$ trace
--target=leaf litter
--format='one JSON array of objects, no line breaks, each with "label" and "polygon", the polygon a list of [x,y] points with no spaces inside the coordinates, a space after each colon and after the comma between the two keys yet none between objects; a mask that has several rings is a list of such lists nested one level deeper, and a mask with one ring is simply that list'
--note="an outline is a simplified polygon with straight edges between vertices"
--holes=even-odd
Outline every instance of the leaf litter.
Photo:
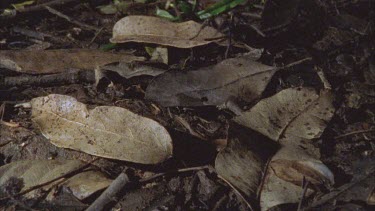
[{"label": "leaf litter", "polygon": [[190,48],[209,44],[213,42],[223,40],[224,35],[215,29],[207,26],[205,27],[198,23],[193,21],[191,21],[176,23],[160,18],[147,16],[127,16],[118,21],[113,28],[113,36],[110,42],[117,43],[137,42],[144,43],[149,43],[180,48]]},{"label": "leaf litter", "polygon": [[79,102],[73,97],[61,95],[54,94],[44,97],[35,98],[31,101],[32,113],[32,119],[38,126],[44,136],[57,146],[82,151],[97,156],[146,164],[154,164],[162,162],[172,156],[172,141],[170,135],[164,127],[155,121],[136,114],[124,108],[112,106],[100,106],[93,109],[88,109],[86,105]]},{"label": "leaf litter", "polygon": [[169,71],[155,78],[148,86],[146,92],[146,99],[152,100],[165,107],[176,106],[193,106],[216,105],[221,105],[231,99],[242,100],[249,103],[260,97],[273,75],[277,70],[277,68],[259,63],[251,60],[247,56],[227,59],[213,66],[202,68],[195,71],[184,72],[178,71]]}]

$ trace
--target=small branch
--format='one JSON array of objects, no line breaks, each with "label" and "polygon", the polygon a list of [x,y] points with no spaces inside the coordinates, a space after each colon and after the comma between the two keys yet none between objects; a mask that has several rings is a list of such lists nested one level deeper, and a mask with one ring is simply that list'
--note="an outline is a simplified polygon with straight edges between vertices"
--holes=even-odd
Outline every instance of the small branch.
[{"label": "small branch", "polygon": [[86,29],[96,31],[100,31],[100,28],[96,27],[83,23],[80,22],[76,20],[74,20],[68,16],[48,6],[43,6],[51,13],[57,15],[57,16],[62,18],[66,20],[71,23]]},{"label": "small branch", "polygon": [[311,57],[307,57],[307,58],[302,59],[288,64],[281,67],[280,68],[280,69],[287,68],[301,64],[307,61],[311,61],[312,59]]},{"label": "small branch", "polygon": [[303,190],[301,196],[301,198],[298,205],[297,211],[299,211],[303,210],[302,207],[303,202],[305,198],[306,193],[309,185],[309,181],[308,180],[307,182],[305,177],[303,177],[303,182],[302,187],[303,185]]},{"label": "small branch", "polygon": [[354,135],[359,134],[366,133],[375,132],[375,129],[368,129],[366,130],[360,130],[351,132],[344,134],[334,137],[334,139],[340,139],[345,137]]},{"label": "small branch", "polygon": [[369,172],[366,169],[364,172],[369,173],[359,178],[357,179],[348,184],[346,184],[340,187],[336,190],[329,193],[325,195],[318,200],[312,203],[309,207],[305,208],[305,210],[310,210],[317,207],[321,206],[330,201],[333,200],[346,191],[352,188],[359,183],[370,177],[374,177],[374,171],[373,169]]},{"label": "small branch", "polygon": [[82,2],[79,0],[54,0],[41,4],[39,4],[34,6],[26,7],[27,8],[17,10],[17,12],[24,13],[37,11],[44,10],[45,8],[45,6],[53,6],[60,5],[58,6],[64,5],[68,3],[76,1],[77,2]]},{"label": "small branch", "polygon": [[254,210],[251,205],[241,193],[228,181],[219,175],[218,176],[218,177],[231,187],[234,192],[235,192],[237,196],[239,196],[248,207],[251,211],[255,211]]},{"label": "small branch", "polygon": [[103,193],[85,210],[88,211],[97,211],[104,210],[105,206],[115,199],[116,195],[122,190],[125,185],[129,183],[129,179],[125,172],[121,172],[117,177]]},{"label": "small branch", "polygon": [[[33,186],[26,190],[20,192],[12,196],[13,197],[17,197],[28,193],[32,191],[43,187],[61,179],[70,176],[68,175],[76,174],[80,172],[88,167],[94,162],[98,160],[99,159],[98,157],[76,169],[68,172],[47,182]],[[0,198],[0,203],[7,200],[11,199],[11,197],[2,197],[4,198]]]},{"label": "small branch", "polygon": [[95,75],[93,71],[85,70],[80,71],[78,70],[69,71],[55,74],[45,75],[27,75],[10,77],[6,77],[0,80],[0,88],[16,87],[29,86],[54,86],[68,84],[73,84],[83,82],[91,83],[95,82]]},{"label": "small branch", "polygon": [[[106,206],[115,199],[116,195],[130,182],[128,176],[123,172],[118,175],[118,176],[111,184],[86,210],[87,211],[91,211],[104,210],[105,206]],[[189,168],[179,169],[176,171],[172,171],[156,174],[150,177],[143,179],[139,180],[138,183],[145,183],[156,179],[167,174],[174,173],[178,172],[179,173],[190,171],[193,171],[200,170],[208,168],[208,166],[201,166],[197,167],[193,167]]]}]

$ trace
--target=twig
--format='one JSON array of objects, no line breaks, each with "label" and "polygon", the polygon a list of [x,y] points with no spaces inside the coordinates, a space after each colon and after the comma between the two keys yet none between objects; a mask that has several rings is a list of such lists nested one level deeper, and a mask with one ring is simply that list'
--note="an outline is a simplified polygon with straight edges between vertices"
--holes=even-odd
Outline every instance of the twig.
[{"label": "twig", "polygon": [[368,129],[366,130],[362,130],[354,131],[344,134],[334,137],[336,139],[340,139],[345,137],[354,135],[358,134],[365,133],[375,132],[375,129]]},{"label": "twig", "polygon": [[[318,207],[334,199],[344,192],[350,189],[357,184],[361,182],[371,176],[373,177],[374,175],[374,171],[372,171],[358,179],[348,184],[346,184],[340,187],[335,191],[329,193],[323,196],[320,200],[316,201],[309,206],[310,207],[305,208],[305,210],[310,210],[313,208]],[[366,172],[365,170],[364,172]]]},{"label": "twig", "polygon": [[265,166],[262,176],[260,183],[258,187],[257,194],[257,199],[260,199],[260,195],[262,190],[265,183],[266,175],[267,177],[268,170],[271,160],[272,159],[268,159],[268,160]]},{"label": "twig", "polygon": [[228,181],[219,175],[218,176],[219,178],[229,185],[236,194],[237,195],[242,199],[251,211],[255,211],[254,210],[251,205],[241,193]]},{"label": "twig", "polygon": [[[105,206],[106,206],[112,201],[114,201],[115,196],[130,182],[128,176],[123,172],[118,175],[118,176],[104,192],[85,210],[87,211],[91,211],[104,210]],[[156,174],[150,177],[143,179],[139,180],[138,183],[145,183],[170,173],[180,172],[178,173],[190,171],[200,170],[208,168],[208,166],[200,166],[198,167],[194,167],[182,169],[178,169],[177,171],[173,171]]]},{"label": "twig", "polygon": [[57,16],[62,18],[66,20],[71,23],[81,27],[84,28],[91,30],[98,31],[100,30],[100,28],[83,23],[80,22],[76,20],[74,20],[68,16],[48,6],[43,6],[51,13],[57,15]]},{"label": "twig", "polygon": [[[91,165],[91,164],[99,159],[98,157],[76,169],[68,172],[47,182],[33,186],[26,190],[20,192],[14,195],[13,196],[13,197],[17,197],[23,195],[32,191],[40,188],[50,184],[61,179],[70,175],[75,174],[80,172]],[[2,197],[4,198],[0,198],[0,202],[2,202],[11,198],[9,197]]]},{"label": "twig", "polygon": [[104,27],[103,27],[101,28],[100,29],[100,30],[96,32],[94,36],[88,45],[89,46],[95,41],[99,34],[103,31]]},{"label": "twig", "polygon": [[303,185],[302,183],[303,187],[303,190],[301,196],[301,198],[298,205],[297,211],[301,211],[302,209],[302,205],[305,198],[306,193],[309,185],[309,180],[308,182],[304,176],[303,178],[303,183],[302,181]]},{"label": "twig", "polygon": [[78,2],[82,2],[79,0],[54,0],[47,2],[43,4],[39,4],[34,6],[27,7],[23,9],[19,9],[16,11],[22,13],[38,11],[46,9],[45,8],[45,6],[49,6],[64,5],[71,2],[77,1]]},{"label": "twig", "polygon": [[302,59],[288,64],[281,67],[280,68],[280,69],[287,68],[301,64],[307,61],[311,61],[312,59],[311,57],[307,57],[307,58]]},{"label": "twig", "polygon": [[85,210],[88,211],[97,211],[104,210],[104,207],[112,201],[113,201],[116,195],[122,190],[125,185],[129,183],[129,179],[125,172],[121,172],[117,177],[103,193]]},{"label": "twig", "polygon": [[260,15],[256,13],[246,12],[241,13],[242,16],[247,17],[248,17],[259,20],[261,19],[261,15]]},{"label": "twig", "polygon": [[206,169],[210,167],[207,165],[204,166],[192,167],[180,169],[174,171],[170,171],[156,174],[150,177],[143,179],[139,180],[140,183],[143,183],[148,182],[155,179],[163,176],[168,174],[177,173],[181,173],[191,171],[196,171]]},{"label": "twig", "polygon": [[325,76],[325,75],[322,69],[318,67],[315,67],[317,74],[322,82],[324,86],[325,89],[332,90],[332,87],[329,82]]},{"label": "twig", "polygon": [[31,85],[36,86],[53,86],[67,84],[73,84],[83,82],[91,83],[95,82],[95,75],[93,71],[85,70],[80,71],[78,70],[73,70],[69,71],[55,74],[45,75],[26,75],[22,76],[6,77],[0,80],[0,88],[14,87],[18,87]]}]

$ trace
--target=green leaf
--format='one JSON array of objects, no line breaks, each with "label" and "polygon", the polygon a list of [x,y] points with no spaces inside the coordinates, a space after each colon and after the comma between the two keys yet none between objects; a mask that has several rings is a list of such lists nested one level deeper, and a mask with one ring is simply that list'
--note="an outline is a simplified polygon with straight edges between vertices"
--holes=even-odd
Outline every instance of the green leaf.
[{"label": "green leaf", "polygon": [[185,1],[179,1],[178,6],[178,7],[182,13],[190,13],[194,10],[193,9],[192,5],[188,3]]},{"label": "green leaf", "polygon": [[238,5],[243,3],[247,1],[248,0],[223,0],[219,2],[204,10],[197,12],[196,15],[202,20],[218,15],[235,7]]},{"label": "green leaf", "polygon": [[108,43],[110,44],[105,44],[101,46],[100,45],[100,50],[104,51],[108,51],[114,49],[116,47],[116,43]]},{"label": "green leaf", "polygon": [[34,0],[29,0],[31,1],[27,1],[20,3],[16,4],[12,4],[12,6],[15,8],[13,9],[19,10],[17,9],[22,9],[26,6],[34,4]]},{"label": "green leaf", "polygon": [[167,19],[171,21],[175,21],[179,20],[179,17],[174,16],[167,11],[159,8],[157,8],[156,13],[157,16]]},{"label": "green leaf", "polygon": [[146,45],[145,49],[148,55],[151,56],[152,56],[152,55],[156,48],[147,46]]}]

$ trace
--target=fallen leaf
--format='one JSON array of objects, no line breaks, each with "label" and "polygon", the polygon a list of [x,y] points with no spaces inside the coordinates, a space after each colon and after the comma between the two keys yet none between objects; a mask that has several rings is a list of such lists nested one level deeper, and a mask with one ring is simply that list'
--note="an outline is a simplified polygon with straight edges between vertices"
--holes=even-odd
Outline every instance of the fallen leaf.
[{"label": "fallen leaf", "polygon": [[311,153],[316,154],[318,153],[313,150],[310,142],[306,141],[320,137],[334,113],[335,110],[332,103],[333,99],[333,96],[330,91],[323,91],[319,96],[313,88],[290,88],[281,91],[275,95],[262,100],[248,111],[243,112],[243,114],[234,118],[234,121],[259,132],[275,141],[279,141],[283,145],[299,145],[305,148],[311,148]]},{"label": "fallen leaf", "polygon": [[75,98],[63,95],[52,94],[45,97],[34,98],[31,102],[32,108],[32,119],[39,127],[43,135],[55,145],[59,147],[68,148],[88,153],[97,156],[114,159],[146,164],[154,164],[162,162],[172,156],[172,141],[170,136],[166,129],[156,121],[138,115],[124,108],[111,106],[100,106],[93,109],[89,110],[85,104],[78,102]]},{"label": "fallen leaf", "polygon": [[224,150],[220,151],[216,158],[215,163],[215,168],[218,174],[237,188],[247,196],[250,197],[255,195],[260,182],[262,173],[262,169],[264,164],[255,152],[244,143],[237,139],[231,139],[228,146]]},{"label": "fallen leaf", "polygon": [[[85,165],[86,164],[78,160],[24,160],[10,163],[0,167],[0,186],[4,186],[10,178],[22,179],[23,183],[22,191],[28,190],[32,187],[39,185],[44,184],[76,170]],[[44,186],[43,189],[47,190],[56,185],[60,187],[65,187],[70,189],[74,196],[81,200],[85,199],[98,191],[108,187],[112,180],[111,180],[106,177],[100,172],[93,170],[90,170],[76,174],[66,181],[62,183],[58,180],[49,184]],[[32,198],[38,193],[30,192],[26,196]]]},{"label": "fallen leaf", "polygon": [[[273,156],[268,168],[266,177],[261,192],[260,200],[261,210],[268,210],[273,207],[284,204],[291,203],[298,203],[301,198],[303,190],[302,185],[304,178],[311,183],[318,186],[323,185],[330,187],[334,182],[333,174],[322,162],[308,155],[303,151],[293,147],[283,147]],[[308,188],[305,195],[309,196],[315,192],[313,190]]]},{"label": "fallen leaf", "polygon": [[144,59],[142,57],[138,57],[128,54],[114,53],[110,53],[97,50],[87,49],[62,49],[58,50],[38,50],[34,51],[24,50],[23,51],[7,50],[0,51],[0,68],[4,68],[23,73],[36,74],[46,74],[63,72],[69,69],[93,69],[99,66],[102,66],[106,64],[123,61],[129,62],[134,61],[140,61]]},{"label": "fallen leaf", "polygon": [[375,175],[375,157],[370,157],[368,158],[362,159],[354,163],[353,168],[353,178],[351,182],[343,185],[322,196],[314,201],[307,210],[314,209],[327,210],[331,210],[332,205],[354,202],[361,202],[366,203],[369,205],[375,205],[375,185],[374,181]]},{"label": "fallen leaf", "polygon": [[252,131],[247,128],[237,125],[231,125],[229,129],[228,139],[228,143],[227,147],[219,152],[215,161],[215,169],[219,176],[230,183],[248,197],[255,197],[261,181],[263,170],[269,157],[275,153],[277,149],[276,143],[270,141],[265,137]]},{"label": "fallen leaf", "polygon": [[245,101],[250,102],[259,97],[262,93],[273,75],[277,70],[277,68],[252,61],[247,57],[240,57],[225,60],[213,66],[205,67],[195,71],[181,72],[183,71],[169,71],[159,76],[152,81],[147,88],[146,93],[146,99],[154,101],[163,106],[192,106],[215,105],[220,105],[232,98],[240,99]]},{"label": "fallen leaf", "polygon": [[93,170],[89,171],[82,172],[70,178],[65,182],[60,185],[65,187],[69,189],[73,195],[79,199],[79,200],[83,200],[87,198],[97,191],[102,190],[107,187],[112,183],[112,180],[107,178],[105,175],[98,171],[91,171]]},{"label": "fallen leaf", "polygon": [[157,76],[167,71],[163,69],[150,66],[140,63],[135,62],[131,63],[125,62],[121,62],[119,63],[106,65],[100,68],[101,70],[108,71],[116,72],[121,76],[127,79],[138,76],[145,76],[143,75],[150,76]]},{"label": "fallen leaf", "polygon": [[149,43],[181,48],[191,48],[212,43],[214,39],[217,41],[224,36],[215,29],[211,27],[202,25],[193,21],[189,21],[180,23],[176,23],[160,18],[148,16],[127,16],[118,21],[114,26],[113,31],[113,36],[110,42],[117,43],[137,42],[144,43]]}]

